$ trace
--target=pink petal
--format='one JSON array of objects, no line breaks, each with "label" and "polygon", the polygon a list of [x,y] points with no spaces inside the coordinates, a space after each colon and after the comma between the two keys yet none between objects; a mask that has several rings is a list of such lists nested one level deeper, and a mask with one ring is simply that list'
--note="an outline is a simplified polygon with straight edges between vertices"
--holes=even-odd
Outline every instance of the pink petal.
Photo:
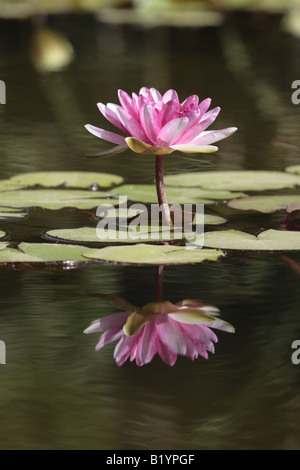
[{"label": "pink petal", "polygon": [[123,137],[117,134],[94,126],[89,124],[85,125],[85,127],[88,131],[97,137],[110,142],[117,144],[121,144],[126,145],[125,137]]},{"label": "pink petal", "polygon": [[159,342],[158,349],[158,353],[161,358],[167,365],[172,366],[176,363],[177,358],[177,354],[173,352],[166,346],[163,343]]},{"label": "pink petal", "polygon": [[236,127],[229,127],[231,128],[227,128],[220,130],[203,132],[191,142],[191,145],[205,145],[213,143],[223,139],[233,134],[237,129]]},{"label": "pink petal", "polygon": [[207,110],[210,106],[211,102],[211,99],[209,98],[207,98],[201,102],[198,107],[199,108],[197,109],[201,111],[201,115],[203,115]]},{"label": "pink petal", "polygon": [[[216,107],[211,110],[203,114],[199,122],[199,124],[208,121],[206,120],[210,120],[210,124],[211,123],[215,120],[219,113],[221,109],[220,107]],[[207,125],[206,127],[208,127]]]},{"label": "pink petal", "polygon": [[220,108],[215,108],[203,116],[199,122],[195,124],[186,131],[182,137],[180,144],[190,143],[204,131],[216,118],[220,110]]},{"label": "pink petal", "polygon": [[159,132],[157,141],[158,145],[163,146],[169,146],[173,142],[177,142],[185,131],[189,124],[189,121],[187,117],[182,118],[176,118],[171,121],[167,122],[163,128]]},{"label": "pink petal", "polygon": [[147,135],[152,144],[156,144],[158,134],[160,130],[158,123],[158,115],[151,105],[147,104],[142,107],[140,114],[141,120],[141,124]]},{"label": "pink petal", "polygon": [[187,350],[186,343],[186,338],[183,334],[180,328],[180,324],[175,322],[171,320],[172,321],[166,320],[168,321],[162,321],[156,324],[157,333],[160,340],[165,346],[167,348],[173,353],[178,354],[185,355]]},{"label": "pink petal", "polygon": [[199,99],[197,95],[191,95],[193,96],[189,96],[181,105],[181,108],[184,115],[186,115],[186,113],[196,110],[197,110],[199,101]]},{"label": "pink petal", "polygon": [[217,342],[218,340],[217,336],[214,333],[210,328],[203,325],[195,325],[181,324],[182,327],[185,332],[186,335],[188,335],[195,345],[200,343],[206,345],[204,346],[208,346],[212,341]]},{"label": "pink petal", "polygon": [[170,100],[166,103],[165,103],[160,113],[160,120],[162,128],[167,122],[179,117],[179,105],[178,101],[174,100]]},{"label": "pink petal", "polygon": [[120,103],[124,110],[125,110],[136,119],[137,117],[137,113],[132,101],[132,100],[128,94],[124,91],[122,90],[118,90],[118,94]]},{"label": "pink petal", "polygon": [[188,129],[193,126],[200,121],[201,117],[201,114],[199,110],[195,110],[197,111],[192,111],[186,114],[186,118],[187,116],[189,120],[189,125]]},{"label": "pink petal", "polygon": [[113,328],[119,327],[122,328],[131,312],[122,312],[114,314],[99,319],[94,321],[89,327],[84,330],[84,333],[87,334],[97,332],[108,329]]},{"label": "pink petal", "polygon": [[153,97],[151,91],[146,87],[142,87],[139,92],[139,95],[143,95],[146,99],[149,102],[153,102]]},{"label": "pink petal", "polygon": [[101,335],[100,340],[98,343],[95,348],[97,352],[99,350],[108,343],[112,342],[119,339],[123,334],[123,330],[119,328],[113,328],[105,332]]},{"label": "pink petal", "polygon": [[212,153],[217,151],[218,147],[210,145],[206,145],[200,146],[189,144],[178,144],[174,145],[170,145],[171,149],[180,151],[184,153]]},{"label": "pink petal", "polygon": [[117,115],[120,121],[125,128],[127,133],[131,136],[143,141],[147,143],[151,143],[142,127],[131,115],[121,108],[120,108],[116,110]]},{"label": "pink petal", "polygon": [[179,100],[178,95],[176,91],[172,89],[170,89],[163,95],[162,100],[165,103],[169,101],[170,100],[175,100],[178,104],[179,102]]},{"label": "pink petal", "polygon": [[144,328],[141,334],[136,347],[133,353],[130,358],[131,361],[135,359],[138,366],[141,366],[150,362],[153,358],[157,351],[159,339],[158,341],[155,328],[154,322],[147,324]]},{"label": "pink petal", "polygon": [[[138,109],[139,115],[141,111],[141,110],[144,105],[148,104],[148,100],[142,95],[139,95],[138,97],[138,101],[137,106],[138,104]],[[139,117],[140,120],[140,115]]]},{"label": "pink petal", "polygon": [[97,105],[100,111],[106,119],[121,130],[126,133],[126,129],[119,119],[115,112],[107,106],[106,106],[102,103],[98,103]]},{"label": "pink petal", "polygon": [[131,353],[137,339],[136,336],[128,337],[124,335],[123,335],[120,340],[117,344],[114,351],[114,357],[116,361],[118,366],[121,366],[127,359]]},{"label": "pink petal", "polygon": [[152,97],[155,102],[158,102],[162,100],[162,95],[154,88],[150,88],[150,90]]}]

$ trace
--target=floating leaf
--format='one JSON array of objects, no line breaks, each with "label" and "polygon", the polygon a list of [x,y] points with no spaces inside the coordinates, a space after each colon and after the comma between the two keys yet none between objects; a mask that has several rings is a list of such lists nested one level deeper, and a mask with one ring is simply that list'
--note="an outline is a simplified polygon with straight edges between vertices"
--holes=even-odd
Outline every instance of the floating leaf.
[{"label": "floating leaf", "polygon": [[[1,195],[1,206],[17,208],[36,207],[34,206],[50,209],[60,209],[66,207],[75,207],[81,209],[90,209],[101,204],[118,204],[118,200],[108,199],[106,198],[108,193],[99,191],[95,192],[91,192],[84,190],[44,189],[38,189],[34,190],[5,191]],[[0,207],[1,211],[4,207]]]},{"label": "floating leaf", "polygon": [[6,234],[6,233],[0,230],[0,238],[3,238]]},{"label": "floating leaf", "polygon": [[67,172],[59,171],[51,171],[47,172],[37,172],[18,174],[11,178],[11,182],[22,183],[20,184],[30,186],[39,185],[47,187],[54,187],[64,185],[65,187],[78,188],[87,188],[92,187],[95,185],[102,188],[108,188],[113,185],[117,185],[122,183],[124,179],[120,176],[115,174],[91,172],[77,171],[71,171]]},{"label": "floating leaf", "polygon": [[294,174],[300,175],[300,165],[293,165],[295,166],[290,166],[285,169],[286,172]]},{"label": "floating leaf", "polygon": [[9,179],[5,180],[0,180],[0,191],[18,190],[19,189],[23,188],[23,185],[17,182],[10,180],[12,179]]},{"label": "floating leaf", "polygon": [[205,233],[204,240],[204,245],[205,247],[235,250],[273,251],[278,251],[300,250],[300,232],[294,232],[274,230],[268,230],[261,233],[257,236],[244,232],[233,230],[228,230],[224,231],[218,231]]},{"label": "floating leaf", "polygon": [[[223,191],[192,188],[180,188],[166,187],[166,191],[168,202],[169,204],[178,203],[202,203],[209,204],[215,202],[210,199],[224,200],[231,199],[235,197],[245,196],[241,193],[233,193],[229,191]],[[136,201],[144,203],[158,203],[156,189],[155,185],[123,185],[113,189],[110,193],[114,195],[127,196],[128,199],[132,201]]]},{"label": "floating leaf", "polygon": [[223,224],[227,222],[227,219],[219,216],[208,214],[204,214],[204,224],[207,225],[219,225]]},{"label": "floating leaf", "polygon": [[206,172],[199,172],[187,173],[165,176],[165,184],[173,186],[186,187],[199,187],[209,189],[213,189],[237,191],[253,191],[285,188],[289,187],[300,186],[300,176],[290,175],[283,172],[267,171],[210,171]]},{"label": "floating leaf", "polygon": [[3,222],[8,222],[24,218],[25,217],[28,215],[26,212],[21,212],[17,210],[9,209],[10,210],[5,210],[1,209],[0,214],[0,221]]},{"label": "floating leaf", "polygon": [[223,252],[218,250],[196,249],[190,249],[183,247],[163,245],[137,244],[139,245],[127,246],[112,246],[101,249],[90,249],[82,254],[86,257],[105,261],[129,264],[151,264],[155,265],[168,264],[188,264],[199,263],[208,260],[215,261],[220,257],[224,256]]},{"label": "floating leaf", "polygon": [[244,198],[234,199],[228,202],[228,206],[235,209],[244,210],[253,210],[258,211],[264,213],[271,213],[280,210],[286,210],[290,212],[297,209],[300,209],[300,195],[280,195],[276,196],[253,196]]},{"label": "floating leaf", "polygon": [[57,262],[68,261],[72,262],[79,261],[87,261],[87,259],[82,257],[82,252],[87,250],[86,247],[74,245],[33,243],[26,243],[24,242],[19,244],[17,248],[5,248],[0,250],[0,263],[19,262]]},{"label": "floating leaf", "polygon": [[[103,216],[106,217],[114,217],[126,220],[124,219],[132,218],[144,211],[141,209],[135,209],[130,207],[126,208],[119,208],[115,207],[117,208],[110,208],[106,211],[103,211]],[[223,224],[227,222],[227,219],[224,218],[220,216],[209,214],[204,214],[204,224],[207,225],[218,225]]]},{"label": "floating leaf", "polygon": [[47,232],[48,236],[63,240],[92,243],[99,243],[103,242],[114,243],[136,243],[140,241],[159,241],[178,240],[190,236],[190,233],[183,234],[181,230],[173,231],[172,228],[165,227],[140,225],[136,226],[130,224],[129,226],[125,225],[121,225],[115,229],[111,228],[106,229],[93,227],[85,227],[66,229],[58,229]]}]

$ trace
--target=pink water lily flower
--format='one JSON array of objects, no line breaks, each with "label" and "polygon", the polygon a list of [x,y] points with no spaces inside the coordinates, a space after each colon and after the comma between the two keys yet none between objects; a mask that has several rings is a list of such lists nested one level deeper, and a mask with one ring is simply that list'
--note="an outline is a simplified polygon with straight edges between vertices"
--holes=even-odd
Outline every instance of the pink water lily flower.
[{"label": "pink water lily flower", "polygon": [[200,102],[197,95],[190,96],[180,104],[177,91],[170,89],[163,96],[154,88],[142,87],[138,95],[133,92],[131,97],[124,91],[118,90],[120,105],[110,103],[106,105],[98,103],[99,110],[110,122],[124,133],[126,137],[94,126],[89,124],[85,126],[88,131],[100,138],[118,145],[111,150],[104,152],[96,156],[104,156],[119,153],[129,148],[138,153],[161,155],[170,154],[176,150],[186,153],[209,153],[217,151],[217,147],[212,144],[234,133],[238,128],[232,127],[219,130],[206,130],[215,120],[220,110],[219,106],[208,111],[211,103],[210,97]]},{"label": "pink water lily flower", "polygon": [[212,306],[205,305],[197,300],[189,299],[173,304],[167,301],[150,303],[141,308],[136,307],[121,299],[111,296],[101,296],[107,299],[118,308],[127,310],[94,321],[84,332],[87,333],[103,332],[97,345],[96,350],[100,349],[109,342],[118,341],[114,351],[114,357],[119,367],[130,357],[130,361],[136,361],[137,366],[141,366],[150,362],[157,353],[165,363],[171,366],[175,364],[178,354],[194,359],[201,356],[208,360],[208,352],[214,353],[214,345],[218,340],[211,328],[222,330],[229,332],[234,332],[234,327],[219,318],[219,310]]}]

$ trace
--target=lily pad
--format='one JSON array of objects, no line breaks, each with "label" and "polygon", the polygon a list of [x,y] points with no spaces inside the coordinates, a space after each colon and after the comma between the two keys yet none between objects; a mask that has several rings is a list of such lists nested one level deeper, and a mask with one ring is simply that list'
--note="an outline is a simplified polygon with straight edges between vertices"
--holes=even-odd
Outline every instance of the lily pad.
[{"label": "lily pad", "polygon": [[99,191],[95,192],[91,192],[84,190],[50,189],[44,189],[11,191],[6,191],[1,194],[1,205],[0,210],[2,211],[4,206],[7,207],[19,208],[36,207],[34,206],[50,209],[60,209],[66,207],[75,207],[81,209],[90,209],[101,204],[118,204],[118,200],[107,199],[108,193]]},{"label": "lily pad", "polygon": [[47,232],[48,236],[61,240],[91,243],[101,243],[105,242],[112,243],[136,243],[140,241],[158,241],[179,240],[190,236],[190,233],[183,233],[180,229],[174,231],[168,227],[150,226],[135,226],[130,224],[129,226],[125,225],[121,225],[115,229],[108,228],[108,229],[92,227],[85,227],[66,229],[60,229],[52,230]]},{"label": "lily pad", "polygon": [[8,222],[24,218],[25,217],[28,215],[26,212],[21,212],[18,210],[8,209],[10,210],[1,210],[0,213],[0,221],[3,222]]},{"label": "lily pad", "polygon": [[23,185],[17,182],[12,181],[11,179],[6,179],[8,180],[0,180],[0,191],[18,190],[24,187]]},{"label": "lily pad", "polygon": [[[221,200],[226,200],[231,199],[234,197],[246,196],[242,193],[233,193],[229,191],[223,191],[203,189],[193,188],[180,188],[166,187],[166,191],[168,202],[169,204],[178,203],[201,203],[210,204],[214,202],[212,199]],[[158,203],[156,189],[155,185],[139,185],[129,184],[127,185],[123,185],[113,189],[110,193],[114,195],[127,196],[128,199],[132,201],[136,201],[144,203]]]},{"label": "lily pad", "polygon": [[275,189],[295,187],[296,186],[300,186],[300,176],[293,175],[282,172],[270,171],[209,171],[205,172],[199,172],[187,173],[165,176],[165,184],[172,186],[187,187],[199,187],[209,189],[227,190],[236,191],[253,191]]},{"label": "lily pad", "polygon": [[42,263],[49,262],[63,262],[70,261],[68,262],[87,261],[87,259],[82,256],[82,252],[87,250],[86,247],[75,245],[54,244],[32,243],[27,243],[23,242],[18,245],[18,248],[0,248],[0,263],[21,262],[38,262]]},{"label": "lily pad", "polygon": [[191,264],[198,263],[209,260],[215,261],[219,258],[224,256],[223,252],[219,250],[201,249],[190,249],[183,247],[164,245],[139,244],[138,245],[128,246],[112,246],[99,249],[91,249],[83,253],[83,256],[104,261],[128,264],[159,265],[166,264]]},{"label": "lily pad", "polygon": [[244,210],[253,210],[258,211],[264,213],[271,213],[280,210],[286,210],[290,212],[297,209],[300,209],[300,195],[280,195],[276,196],[253,196],[244,198],[236,199],[229,201],[228,206],[235,209]]},{"label": "lily pad", "polygon": [[[114,217],[124,219],[132,218],[144,211],[141,209],[136,209],[129,207],[127,208],[110,208],[104,212],[103,213],[105,217]],[[204,214],[204,224],[207,225],[218,225],[223,224],[227,222],[227,219],[223,218],[223,217],[211,214]]]},{"label": "lily pad", "polygon": [[108,188],[114,185],[117,185],[122,183],[124,179],[120,176],[115,174],[91,172],[77,171],[51,171],[47,172],[34,172],[19,174],[12,177],[10,181],[29,186],[39,185],[47,187],[54,187],[64,185],[65,187],[78,188],[87,188],[92,187],[95,185],[101,188]]},{"label": "lily pad", "polygon": [[286,172],[294,174],[300,175],[300,165],[293,165],[295,166],[290,166],[285,169]]},{"label": "lily pad", "polygon": [[213,215],[209,214],[204,214],[204,224],[207,225],[219,225],[223,224],[227,222],[227,219],[220,216]]},{"label": "lily pad", "polygon": [[204,246],[206,247],[223,249],[234,250],[268,251],[281,251],[300,250],[300,232],[294,232],[274,230],[268,230],[261,233],[257,236],[244,232],[233,230],[227,230],[225,231],[218,231],[205,233],[204,240]]}]

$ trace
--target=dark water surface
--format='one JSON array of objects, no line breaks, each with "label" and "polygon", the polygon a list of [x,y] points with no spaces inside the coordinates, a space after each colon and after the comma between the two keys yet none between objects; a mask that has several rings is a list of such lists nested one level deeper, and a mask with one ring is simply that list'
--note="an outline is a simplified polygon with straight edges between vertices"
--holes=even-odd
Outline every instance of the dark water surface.
[{"label": "dark water surface", "polygon": [[[187,298],[196,298],[220,308],[222,318],[237,327],[234,335],[220,332],[215,355],[194,361],[179,356],[175,367],[168,367],[157,357],[148,365],[140,368],[129,362],[118,368],[113,359],[113,344],[97,352],[93,350],[99,336],[83,334],[83,330],[95,319],[116,312],[115,308],[90,294],[105,293],[116,295],[140,306],[153,301],[155,268],[90,265],[67,271],[0,269],[0,337],[7,346],[7,365],[1,365],[0,407],[1,411],[0,447],[24,449],[161,449],[300,448],[300,367],[291,363],[291,343],[300,337],[300,277],[281,254],[240,254],[230,254],[220,262],[189,266],[167,266],[164,271],[164,299],[174,302]],[[220,143],[219,152],[211,156],[185,156],[178,153],[166,158],[166,174],[186,171],[250,169],[283,170],[286,166],[299,163],[300,108],[291,103],[291,82],[300,78],[299,54],[300,41],[281,32],[278,17],[270,23],[263,18],[250,25],[243,19],[217,29],[191,30],[162,29],[142,30],[96,24],[88,17],[49,19],[51,25],[67,34],[75,47],[76,59],[65,72],[50,74],[37,73],[30,59],[29,46],[33,30],[29,23],[0,22],[0,76],[7,84],[7,104],[0,106],[1,159],[0,176],[6,178],[21,172],[49,170],[81,170],[111,172],[123,175],[127,183],[151,183],[154,176],[153,157],[128,152],[108,159],[94,160],[85,158],[85,154],[104,150],[110,146],[88,134],[82,125],[90,123],[108,128],[96,107],[97,101],[117,102],[117,88],[132,92],[143,86],[153,86],[162,91],[174,87],[182,98],[195,93],[203,98],[212,97],[214,105],[223,107],[216,127],[238,126],[239,130],[233,137]],[[32,210],[27,218],[20,222],[0,225],[16,241],[40,241],[44,228],[82,225],[91,219],[77,212]],[[243,227],[278,228],[284,213],[266,217],[247,214],[238,219]],[[300,264],[300,253],[287,256]],[[233,214],[230,223],[236,223]]]}]

